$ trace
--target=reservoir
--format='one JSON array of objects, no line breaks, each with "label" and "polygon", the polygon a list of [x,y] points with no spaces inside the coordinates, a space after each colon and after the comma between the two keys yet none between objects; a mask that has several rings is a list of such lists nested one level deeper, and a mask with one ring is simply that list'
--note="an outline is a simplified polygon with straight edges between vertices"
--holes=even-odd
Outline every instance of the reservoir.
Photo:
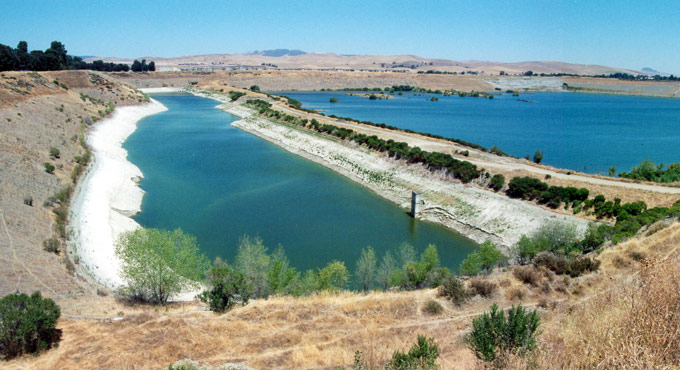
[{"label": "reservoir", "polygon": [[[573,93],[544,93],[522,94],[517,98],[507,93],[494,96],[494,99],[409,93],[395,94],[394,99],[370,100],[365,97],[347,95],[343,92],[287,92],[282,94],[301,101],[306,109],[317,109],[325,114],[370,121],[466,141],[489,147],[495,145],[505,152],[518,157],[532,156],[537,149],[545,151],[543,163],[553,166],[591,173],[607,174],[610,166],[615,166],[617,172],[629,172],[631,168],[647,158],[657,163],[669,164],[680,161],[680,99]],[[437,96],[440,101],[428,101],[431,96]],[[337,97],[338,103],[329,103],[331,97]]]},{"label": "reservoir", "polygon": [[344,261],[349,270],[353,272],[362,247],[373,246],[379,260],[388,249],[394,254],[402,243],[408,242],[421,252],[429,244],[437,245],[442,264],[450,268],[456,268],[464,257],[477,247],[475,243],[439,225],[412,219],[404,210],[348,179],[322,166],[292,154],[266,141],[232,127],[230,123],[239,118],[214,108],[218,103],[213,100],[184,94],[160,94],[152,96],[165,105],[169,110],[140,120],[137,129],[124,144],[130,162],[138,166],[144,175],[140,185],[145,192],[141,212],[134,219],[145,227],[170,229],[179,228],[196,237],[202,251],[212,259],[218,256],[232,263],[242,235],[259,236],[271,252],[279,245],[283,246],[292,265],[299,270],[322,267],[333,260]]}]

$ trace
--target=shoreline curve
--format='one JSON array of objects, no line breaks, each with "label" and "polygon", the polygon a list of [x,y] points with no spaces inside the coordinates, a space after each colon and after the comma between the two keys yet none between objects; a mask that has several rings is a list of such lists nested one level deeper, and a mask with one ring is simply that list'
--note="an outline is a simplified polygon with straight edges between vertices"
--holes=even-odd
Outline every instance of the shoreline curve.
[{"label": "shoreline curve", "polygon": [[127,160],[127,151],[121,147],[125,140],[136,130],[138,121],[148,116],[165,111],[167,107],[152,98],[151,103],[133,106],[117,107],[112,116],[96,124],[91,132],[87,135],[87,142],[92,148],[93,160],[85,175],[77,185],[70,209],[70,226],[75,238],[70,244],[70,250],[78,260],[77,267],[97,283],[109,288],[116,288],[124,284],[120,275],[120,262],[115,255],[115,241],[121,233],[141,227],[131,217],[140,212],[144,191],[137,185],[143,175],[139,168]]}]

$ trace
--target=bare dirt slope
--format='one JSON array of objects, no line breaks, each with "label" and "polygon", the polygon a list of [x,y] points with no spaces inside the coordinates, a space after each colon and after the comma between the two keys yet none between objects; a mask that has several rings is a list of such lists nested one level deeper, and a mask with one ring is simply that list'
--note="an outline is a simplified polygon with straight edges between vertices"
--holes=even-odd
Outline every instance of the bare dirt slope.
[{"label": "bare dirt slope", "polygon": [[[71,274],[65,252],[64,243],[56,227],[54,210],[59,206],[58,200],[48,207],[43,204],[60,191],[73,185],[72,172],[76,165],[75,157],[86,153],[80,141],[87,128],[106,113],[109,101],[115,104],[137,104],[145,98],[142,94],[100,75],[83,71],[61,71],[57,72],[7,72],[0,74],[0,255],[3,267],[0,271],[0,296],[16,291],[29,292],[40,289],[47,297],[64,298],[72,294],[81,293],[89,287]],[[60,255],[43,250],[43,241],[53,238],[59,240]],[[43,163],[49,163],[55,167],[54,174],[47,173]],[[59,157],[51,157],[50,148],[59,149]]]}]

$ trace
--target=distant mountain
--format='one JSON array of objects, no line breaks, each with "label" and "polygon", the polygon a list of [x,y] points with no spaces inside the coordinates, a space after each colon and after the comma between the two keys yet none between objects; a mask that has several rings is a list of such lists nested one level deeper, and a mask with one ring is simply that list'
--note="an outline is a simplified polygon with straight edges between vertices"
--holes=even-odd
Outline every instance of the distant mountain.
[{"label": "distant mountain", "polygon": [[642,72],[647,75],[652,76],[658,75],[662,76],[666,76],[669,74],[661,72],[649,67],[645,67],[641,69],[641,73]]},{"label": "distant mountain", "polygon": [[293,50],[287,49],[275,49],[271,50],[255,51],[246,55],[259,55],[269,57],[295,56],[300,55],[307,54],[306,52],[298,49]]}]

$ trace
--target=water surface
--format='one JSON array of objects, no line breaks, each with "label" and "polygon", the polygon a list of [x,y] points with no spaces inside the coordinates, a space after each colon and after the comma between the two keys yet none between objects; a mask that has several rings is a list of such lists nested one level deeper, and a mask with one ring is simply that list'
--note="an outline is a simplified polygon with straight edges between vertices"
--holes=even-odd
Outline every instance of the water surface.
[{"label": "water surface", "polygon": [[[617,172],[628,171],[635,165],[647,158],[659,163],[680,162],[680,99],[573,93],[547,93],[521,94],[519,98],[530,102],[519,101],[510,94],[503,94],[493,99],[406,93],[388,100],[372,100],[339,92],[287,92],[283,93],[302,102],[304,108],[320,110],[324,113],[381,123],[468,141],[488,147],[496,145],[507,153],[521,157],[540,149],[545,152],[544,163],[558,167],[593,173],[607,174],[610,166],[616,166]],[[434,102],[427,100],[431,96],[437,96],[440,101]],[[338,97],[339,103],[329,103],[331,97]]]},{"label": "water surface", "polygon": [[453,268],[477,246],[471,241],[439,225],[412,219],[401,208],[322,166],[292,154],[268,142],[233,127],[229,123],[239,118],[214,108],[217,102],[209,99],[179,94],[153,96],[170,110],[143,119],[124,145],[128,152],[128,159],[140,168],[145,176],[140,185],[145,192],[141,213],[134,218],[145,227],[172,229],[178,227],[196,236],[202,250],[212,258],[219,256],[233,262],[239,238],[246,234],[261,237],[271,252],[278,244],[283,246],[293,266],[302,269],[321,267],[335,259],[343,261],[352,271],[362,248],[371,245],[380,259],[386,250],[395,250],[402,242],[409,242],[421,251],[430,243],[437,244],[443,265]]}]

